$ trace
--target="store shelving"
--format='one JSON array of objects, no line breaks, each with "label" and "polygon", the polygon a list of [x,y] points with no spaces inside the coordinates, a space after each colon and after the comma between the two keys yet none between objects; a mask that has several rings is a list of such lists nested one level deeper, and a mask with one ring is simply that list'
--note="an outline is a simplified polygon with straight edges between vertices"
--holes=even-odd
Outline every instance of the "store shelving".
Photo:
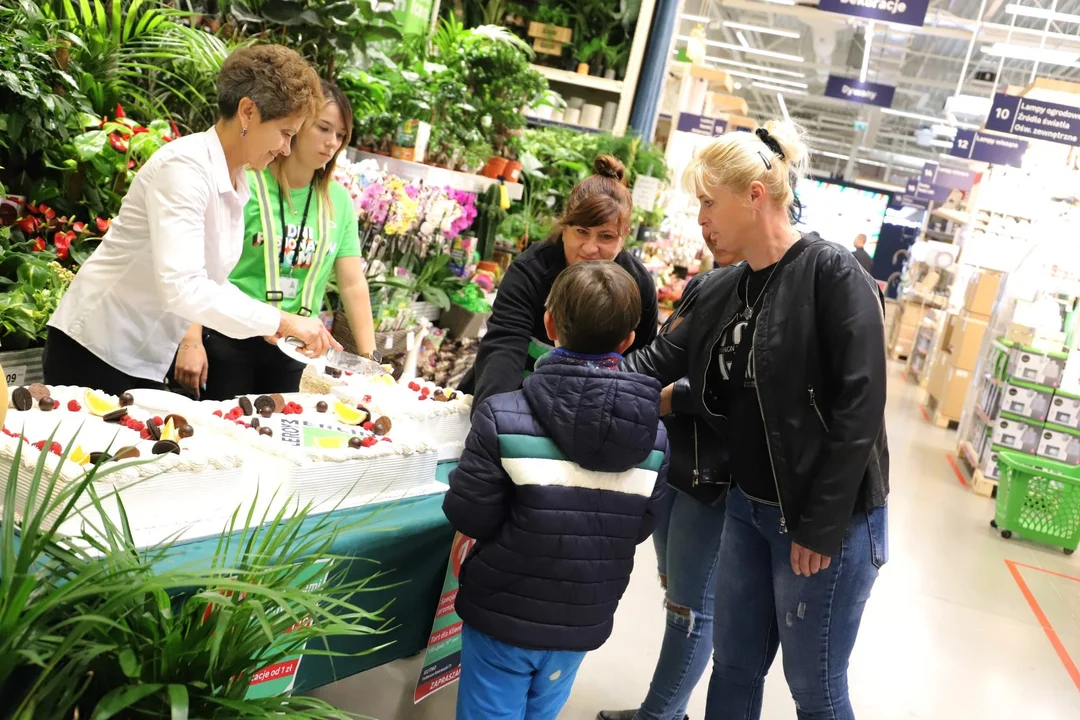
[{"label": "store shelving", "polygon": [[931,211],[931,215],[936,215],[961,225],[966,225],[970,223],[971,219],[969,213],[959,210],[947,208],[935,208]]},{"label": "store shelving", "polygon": [[[388,172],[406,180],[422,180],[427,183],[479,194],[500,182],[480,175],[469,174],[428,165],[365,152],[350,148],[348,152],[350,159],[356,162],[367,160],[374,160]],[[505,183],[511,200],[519,200],[523,197],[524,187],[519,183]]]},{"label": "store shelving", "polygon": [[571,129],[582,133],[597,134],[603,132],[602,130],[577,124],[555,121],[548,119],[534,117],[526,115],[526,120],[529,125],[539,127],[549,127]]},{"label": "store shelving", "polygon": [[615,80],[538,65],[532,65],[532,68],[541,74],[551,82],[563,84],[568,84],[618,95],[623,92],[625,81]]}]

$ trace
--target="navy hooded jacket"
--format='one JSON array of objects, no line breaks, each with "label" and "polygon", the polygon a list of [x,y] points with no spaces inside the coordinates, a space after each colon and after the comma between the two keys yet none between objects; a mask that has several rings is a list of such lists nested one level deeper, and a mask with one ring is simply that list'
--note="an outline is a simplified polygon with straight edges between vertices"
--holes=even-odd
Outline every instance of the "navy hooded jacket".
[{"label": "navy hooded jacket", "polygon": [[630,579],[636,546],[646,540],[655,528],[666,485],[667,435],[659,419],[659,383],[641,375],[581,365],[582,359],[558,350],[538,361],[535,373],[525,380],[522,390],[492,396],[478,406],[459,466],[451,475],[443,508],[454,528],[478,542],[461,568],[456,610],[465,623],[505,644],[540,650],[590,651],[600,647],[611,634],[615,611]]}]

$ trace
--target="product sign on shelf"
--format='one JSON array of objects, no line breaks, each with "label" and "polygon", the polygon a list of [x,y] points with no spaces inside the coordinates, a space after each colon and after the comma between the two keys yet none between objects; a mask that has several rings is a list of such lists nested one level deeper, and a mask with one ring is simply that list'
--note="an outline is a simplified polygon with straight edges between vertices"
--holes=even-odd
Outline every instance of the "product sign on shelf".
[{"label": "product sign on shelf", "polygon": [[840,99],[851,102],[887,108],[891,107],[896,87],[877,83],[866,82],[834,75],[829,75],[825,91],[825,96]]},{"label": "product sign on shelf", "polygon": [[678,131],[699,135],[714,137],[719,136],[725,133],[727,129],[727,122],[722,119],[687,113],[680,113],[677,128]]},{"label": "product sign on shelf", "polygon": [[930,0],[820,0],[818,8],[825,11],[874,20],[922,27]]},{"label": "product sign on shelf", "polygon": [[1028,142],[1012,136],[998,135],[972,130],[959,129],[950,150],[951,155],[996,165],[1003,165],[1021,168],[1024,154],[1028,146]]},{"label": "product sign on shelf", "polygon": [[1031,138],[1073,146],[1080,146],[1080,107],[1068,106],[999,93],[995,95],[989,116],[986,122],[986,129]]},{"label": "product sign on shelf", "polygon": [[635,179],[632,195],[633,204],[635,208],[640,208],[647,212],[653,211],[662,188],[662,184],[660,180],[649,176],[640,175]]}]

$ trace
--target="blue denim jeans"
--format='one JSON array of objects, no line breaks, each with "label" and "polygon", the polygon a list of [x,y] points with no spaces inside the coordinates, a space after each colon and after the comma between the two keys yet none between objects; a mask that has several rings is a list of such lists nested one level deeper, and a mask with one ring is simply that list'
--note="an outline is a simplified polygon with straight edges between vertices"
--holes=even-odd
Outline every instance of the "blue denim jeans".
[{"label": "blue denim jeans", "polygon": [[678,491],[671,490],[672,502],[671,510],[661,521],[654,536],[660,574],[667,577],[666,594],[667,623],[660,654],[649,691],[637,714],[637,720],[683,720],[690,695],[707,668],[712,652],[712,620],[717,561],[724,522],[724,507],[709,507]]},{"label": "blue denim jeans", "polygon": [[503,643],[464,624],[462,631],[461,675],[459,683],[456,716],[456,720],[555,720],[568,699],[577,673],[586,653],[574,651],[553,651],[531,650]]},{"label": "blue denim jeans", "polygon": [[782,645],[784,671],[800,720],[852,720],[854,716],[848,694],[847,669],[865,605],[879,570],[887,559],[887,506],[854,515],[841,548],[827,569],[807,578],[793,573],[790,563],[792,535],[780,533],[780,508],[749,500],[737,487],[728,494],[725,528],[720,550],[714,626],[714,666],[708,694],[706,720],[757,720],[761,714],[763,682],[777,651]]}]

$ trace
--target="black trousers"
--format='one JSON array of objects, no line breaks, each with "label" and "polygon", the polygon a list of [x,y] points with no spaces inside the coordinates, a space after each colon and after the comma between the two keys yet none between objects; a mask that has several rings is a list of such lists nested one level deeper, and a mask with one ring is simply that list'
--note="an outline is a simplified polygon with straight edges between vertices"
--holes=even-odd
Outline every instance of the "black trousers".
[{"label": "black trousers", "polygon": [[90,387],[116,396],[131,389],[165,389],[164,382],[131,376],[114,367],[98,357],[65,333],[53,327],[49,327],[42,360],[45,384]]},{"label": "black trousers", "polygon": [[203,340],[209,364],[206,387],[200,396],[204,399],[224,401],[243,395],[298,392],[305,365],[289,357],[260,337],[239,340],[230,338],[209,329],[204,329]]}]

